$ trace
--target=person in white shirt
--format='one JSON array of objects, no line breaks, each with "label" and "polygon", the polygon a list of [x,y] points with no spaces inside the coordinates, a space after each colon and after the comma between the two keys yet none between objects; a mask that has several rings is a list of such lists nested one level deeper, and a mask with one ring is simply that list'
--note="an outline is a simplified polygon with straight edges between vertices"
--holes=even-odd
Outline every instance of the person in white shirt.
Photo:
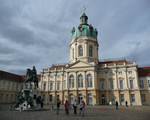
[{"label": "person in white shirt", "polygon": [[73,103],[74,114],[76,115],[77,113],[77,103],[76,98]]}]

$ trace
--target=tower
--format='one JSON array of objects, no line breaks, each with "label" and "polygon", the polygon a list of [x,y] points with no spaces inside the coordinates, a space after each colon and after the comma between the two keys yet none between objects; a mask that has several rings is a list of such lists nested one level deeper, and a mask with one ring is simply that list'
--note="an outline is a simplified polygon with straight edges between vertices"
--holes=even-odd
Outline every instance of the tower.
[{"label": "tower", "polygon": [[82,61],[86,62],[90,63],[88,62],[93,62],[97,63],[98,61],[98,45],[99,47],[98,43],[97,38],[98,33],[96,29],[97,28],[95,28],[90,24],[88,24],[88,17],[85,13],[85,12],[81,15],[80,19],[80,23],[78,27],[77,28],[73,27],[71,33],[72,33],[71,38],[71,42],[69,48],[70,46],[70,63],[73,63],[79,60]]}]

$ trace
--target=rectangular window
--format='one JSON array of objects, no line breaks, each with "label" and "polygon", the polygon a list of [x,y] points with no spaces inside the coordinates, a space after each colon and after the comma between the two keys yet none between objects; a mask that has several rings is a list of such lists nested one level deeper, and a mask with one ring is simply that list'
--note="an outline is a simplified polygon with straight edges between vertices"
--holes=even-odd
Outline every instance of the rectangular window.
[{"label": "rectangular window", "polygon": [[114,87],[113,80],[110,80],[110,89],[114,89]]},{"label": "rectangular window", "polygon": [[128,71],[128,74],[132,74],[132,71]]},{"label": "rectangular window", "polygon": [[124,102],[124,94],[120,94],[120,98],[121,102]]},{"label": "rectangular window", "polygon": [[49,89],[52,90],[53,90],[53,82],[50,82],[49,85]]},{"label": "rectangular window", "polygon": [[144,80],[140,80],[140,88],[142,88],[143,90],[144,86]]},{"label": "rectangular window", "polygon": [[44,82],[43,85],[43,90],[46,90],[46,82]]},{"label": "rectangular window", "polygon": [[52,102],[53,96],[51,95],[49,95],[49,101]]},{"label": "rectangular window", "polygon": [[122,75],[122,71],[119,71],[118,74],[121,75]]},{"label": "rectangular window", "polygon": [[134,87],[133,80],[130,80],[130,89],[134,89]]},{"label": "rectangular window", "polygon": [[60,82],[57,82],[57,90],[60,90]]},{"label": "rectangular window", "polygon": [[135,102],[135,95],[133,94],[131,94],[131,102]]},{"label": "rectangular window", "polygon": [[103,80],[101,81],[100,82],[100,89],[103,90],[104,90],[104,86],[105,88],[104,84],[104,80]]},{"label": "rectangular window", "polygon": [[123,89],[124,88],[123,84],[123,80],[120,80],[120,89]]},{"label": "rectangular window", "polygon": [[142,102],[145,102],[146,100],[145,94],[141,94],[141,98]]},{"label": "rectangular window", "polygon": [[150,89],[150,80],[148,80],[148,86]]}]

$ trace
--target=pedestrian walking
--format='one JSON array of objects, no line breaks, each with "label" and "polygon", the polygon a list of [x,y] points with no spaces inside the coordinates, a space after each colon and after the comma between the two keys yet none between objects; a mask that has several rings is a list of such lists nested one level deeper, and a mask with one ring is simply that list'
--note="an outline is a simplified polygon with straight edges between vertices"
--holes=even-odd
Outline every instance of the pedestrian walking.
[{"label": "pedestrian walking", "polygon": [[83,101],[81,97],[80,108],[80,115],[84,116],[85,106],[85,104],[84,99]]},{"label": "pedestrian walking", "polygon": [[77,103],[76,98],[73,103],[74,114],[76,115],[77,113]]},{"label": "pedestrian walking", "polygon": [[42,110],[43,108],[44,102],[43,104],[44,100],[42,97],[40,100],[41,108]]},{"label": "pedestrian walking", "polygon": [[59,115],[59,111],[61,102],[58,97],[57,101],[57,105],[56,114]]},{"label": "pedestrian walking", "polygon": [[69,108],[70,104],[69,104],[68,100],[66,100],[64,105],[65,109],[65,110],[66,115],[69,115]]},{"label": "pedestrian walking", "polygon": [[126,100],[125,105],[126,103],[126,107],[128,107],[128,102]]},{"label": "pedestrian walking", "polygon": [[118,110],[118,101],[116,101],[116,110]]}]

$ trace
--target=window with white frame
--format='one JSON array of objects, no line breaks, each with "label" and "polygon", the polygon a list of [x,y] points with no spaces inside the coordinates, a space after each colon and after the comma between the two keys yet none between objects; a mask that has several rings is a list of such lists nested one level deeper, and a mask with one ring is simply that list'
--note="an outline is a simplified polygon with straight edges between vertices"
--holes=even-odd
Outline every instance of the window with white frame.
[{"label": "window with white frame", "polygon": [[74,88],[74,77],[75,76],[71,75],[69,77],[69,88]]},{"label": "window with white frame", "polygon": [[100,89],[102,90],[106,89],[105,88],[104,80],[100,80]]},{"label": "window with white frame", "polygon": [[140,86],[140,88],[142,88],[143,90],[144,86],[144,80],[140,80],[140,84],[139,82]]},{"label": "window with white frame", "polygon": [[93,46],[91,44],[89,47],[89,56],[92,57],[93,57]]},{"label": "window with white frame", "polygon": [[57,90],[60,90],[60,82],[57,82]]},{"label": "window with white frame", "polygon": [[43,82],[43,90],[46,90],[46,82]]},{"label": "window with white frame", "polygon": [[145,102],[146,101],[146,97],[145,94],[141,94],[141,98],[142,102]]},{"label": "window with white frame", "polygon": [[131,94],[131,102],[135,102],[135,94]]},{"label": "window with white frame", "polygon": [[123,84],[124,84],[123,80],[118,81],[120,82],[120,89],[123,89],[124,88]]},{"label": "window with white frame", "polygon": [[122,71],[118,71],[118,74],[121,75],[122,75]]},{"label": "window with white frame", "polygon": [[87,76],[87,87],[93,87],[92,76],[93,75],[89,74]]},{"label": "window with white frame", "polygon": [[78,87],[81,88],[83,87],[83,77],[80,73],[80,75],[78,75]]},{"label": "window with white frame", "polygon": [[83,48],[80,44],[78,47],[78,56],[83,56]]},{"label": "window with white frame", "polygon": [[120,98],[121,102],[124,102],[124,94],[120,94]]},{"label": "window with white frame", "polygon": [[132,71],[128,71],[128,74],[132,74]]},{"label": "window with white frame", "polygon": [[130,80],[130,89],[134,89],[134,85],[133,80]]},{"label": "window with white frame", "polygon": [[109,79],[109,81],[110,89],[114,89],[113,79]]},{"label": "window with white frame", "polygon": [[49,85],[49,89],[52,90],[53,90],[53,82],[50,82]]}]

